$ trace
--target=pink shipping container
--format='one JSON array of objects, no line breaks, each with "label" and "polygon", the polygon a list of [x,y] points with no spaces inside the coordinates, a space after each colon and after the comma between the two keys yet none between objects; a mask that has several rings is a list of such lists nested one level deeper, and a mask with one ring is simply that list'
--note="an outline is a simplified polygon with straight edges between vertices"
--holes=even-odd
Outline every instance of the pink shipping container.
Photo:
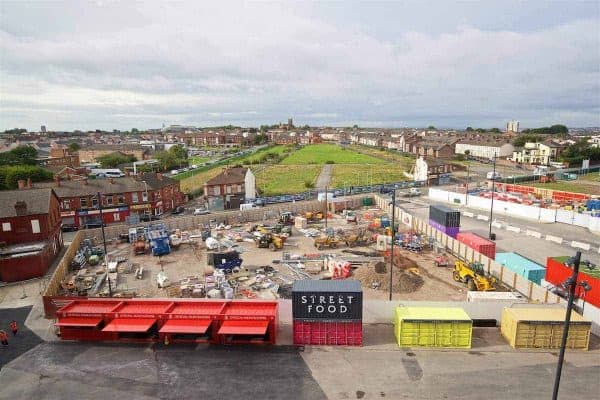
[{"label": "pink shipping container", "polygon": [[495,242],[486,239],[473,233],[469,232],[462,232],[457,235],[456,239],[460,242],[465,244],[473,249],[478,252],[488,257],[488,258],[495,259],[496,251],[496,246]]},{"label": "pink shipping container", "polygon": [[345,322],[341,321],[305,321],[296,319],[293,323],[293,341],[295,345],[331,345],[354,346],[361,346],[363,341],[362,322],[358,321]]}]

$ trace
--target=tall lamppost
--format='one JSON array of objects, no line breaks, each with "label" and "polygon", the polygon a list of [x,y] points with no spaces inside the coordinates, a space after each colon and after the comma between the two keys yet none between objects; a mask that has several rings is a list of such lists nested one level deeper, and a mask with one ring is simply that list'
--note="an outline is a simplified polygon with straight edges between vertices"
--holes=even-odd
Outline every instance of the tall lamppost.
[{"label": "tall lamppost", "polygon": [[108,270],[108,261],[106,241],[104,226],[103,216],[103,212],[102,197],[100,192],[97,193],[98,199],[98,204],[100,217],[100,221],[102,234],[104,254],[104,262],[106,266],[107,270],[107,280],[109,291],[109,297],[112,297],[112,290],[111,283]]},{"label": "tall lamppost", "polygon": [[394,255],[395,228],[395,214],[396,192],[395,188],[392,192],[392,213],[391,226],[392,238],[391,243],[390,266],[390,272],[389,295],[389,301],[392,301],[392,295],[393,283],[392,279],[393,277]]},{"label": "tall lamppost", "polygon": [[492,233],[493,211],[493,207],[495,194],[496,178],[496,160],[497,154],[495,151],[493,161],[492,189],[491,204],[490,210],[489,223],[489,239],[491,240],[495,240],[495,233],[492,237]]}]

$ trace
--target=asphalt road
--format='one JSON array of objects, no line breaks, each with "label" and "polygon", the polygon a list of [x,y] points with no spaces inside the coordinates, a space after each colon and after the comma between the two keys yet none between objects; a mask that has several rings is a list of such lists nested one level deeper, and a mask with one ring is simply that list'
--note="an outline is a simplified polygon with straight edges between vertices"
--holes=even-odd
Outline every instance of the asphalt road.
[{"label": "asphalt road", "polygon": [[[0,345],[0,370],[8,363],[43,342],[38,336],[25,326],[25,321],[30,312],[32,307],[28,307],[0,309],[0,329],[5,331],[9,337],[9,344],[7,347]],[[9,328],[9,324],[13,319],[17,322],[19,329],[17,335],[13,336]]]},{"label": "asphalt road", "polygon": [[[584,228],[560,223],[543,223],[533,220],[518,219],[502,213],[496,213],[493,219],[501,223],[532,230],[539,232],[544,236],[548,234],[564,238],[566,242],[561,245],[538,238],[527,236],[524,232],[516,233],[500,228],[492,227],[492,231],[497,234],[497,252],[516,252],[545,266],[547,257],[551,256],[572,255],[578,250],[568,245],[572,241],[576,241],[588,243],[594,247],[591,251],[582,251],[582,258],[600,264],[600,255],[597,250],[600,245],[600,237]],[[428,220],[429,204],[438,204],[449,205],[444,203],[432,201],[426,197],[421,197],[407,202],[398,202],[397,204],[410,213],[426,221]],[[470,231],[488,238],[489,230],[489,222],[463,216],[461,218],[461,231]],[[488,215],[490,213],[483,210],[461,207],[461,210],[468,210],[478,214]]]},{"label": "asphalt road", "polygon": [[333,168],[331,164],[325,164],[323,166],[319,176],[318,177],[315,185],[316,189],[324,190],[329,184],[331,179],[332,174],[332,170]]}]

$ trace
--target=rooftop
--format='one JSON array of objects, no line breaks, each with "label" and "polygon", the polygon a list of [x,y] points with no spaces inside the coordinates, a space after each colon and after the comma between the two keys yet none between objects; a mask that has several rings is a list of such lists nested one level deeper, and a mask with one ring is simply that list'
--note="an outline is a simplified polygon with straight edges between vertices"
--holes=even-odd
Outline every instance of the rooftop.
[{"label": "rooftop", "polygon": [[31,189],[15,190],[0,191],[0,218],[14,217],[18,215],[14,205],[18,202],[24,202],[26,206],[23,215],[29,215],[48,214],[50,210],[50,201],[52,194],[52,188],[35,188]]}]

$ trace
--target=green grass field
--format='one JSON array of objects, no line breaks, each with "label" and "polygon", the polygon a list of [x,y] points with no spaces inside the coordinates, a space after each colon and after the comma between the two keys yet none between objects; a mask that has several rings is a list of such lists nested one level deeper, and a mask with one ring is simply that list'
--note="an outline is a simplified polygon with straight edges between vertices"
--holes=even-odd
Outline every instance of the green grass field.
[{"label": "green grass field", "polygon": [[571,192],[595,195],[600,195],[600,185],[592,183],[584,183],[583,180],[580,184],[576,181],[558,181],[560,182],[540,183],[530,183],[524,185],[531,186],[541,188],[548,189]]},{"label": "green grass field", "polygon": [[269,154],[275,154],[282,158],[288,154],[293,152],[296,146],[290,145],[274,145],[262,149],[254,153],[241,158],[236,162],[244,165],[256,163],[262,163],[268,161],[263,158]]},{"label": "green grass field", "polygon": [[405,155],[396,151],[390,150],[383,150],[376,148],[369,147],[365,146],[355,145],[350,148],[363,154],[393,162],[397,163],[405,169],[409,170],[415,161],[414,157]]},{"label": "green grass field", "polygon": [[297,193],[306,191],[305,181],[308,181],[314,184],[321,170],[321,165],[283,165],[272,165],[265,168],[258,168],[252,167],[256,172],[257,185],[262,196],[269,196],[282,194]]},{"label": "green grass field", "polygon": [[408,180],[403,174],[404,169],[393,165],[379,165],[375,166],[367,165],[333,165],[333,171],[332,175],[331,186],[335,188],[339,188],[353,186],[358,186],[396,182]]},{"label": "green grass field", "polygon": [[202,189],[205,182],[214,177],[220,173],[223,167],[219,166],[203,171],[199,172],[192,176],[185,178],[180,181],[181,189],[184,193],[188,193],[189,194]]},{"label": "green grass field", "polygon": [[367,155],[361,154],[334,144],[315,144],[313,145],[308,145],[293,153],[282,161],[282,164],[290,165],[325,164],[329,161],[332,161],[336,164],[386,164],[385,160]]},{"label": "green grass field", "polygon": [[578,177],[578,180],[589,181],[596,182],[600,182],[600,173],[598,172],[592,172],[594,173],[589,173]]},{"label": "green grass field", "polygon": [[210,160],[212,158],[208,157],[204,157],[197,156],[193,157],[189,157],[189,159],[188,160],[190,165],[199,165]]}]

